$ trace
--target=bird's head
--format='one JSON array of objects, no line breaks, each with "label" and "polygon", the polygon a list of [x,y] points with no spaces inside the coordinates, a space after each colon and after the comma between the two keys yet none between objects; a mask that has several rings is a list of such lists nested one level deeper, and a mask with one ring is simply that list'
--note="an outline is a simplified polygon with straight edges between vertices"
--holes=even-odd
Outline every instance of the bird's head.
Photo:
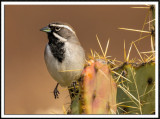
[{"label": "bird's head", "polygon": [[69,24],[60,22],[53,22],[55,23],[51,23],[47,26],[39,30],[45,32],[48,34],[49,40],[50,38],[55,39],[53,38],[57,39],[62,42],[69,42],[67,41],[72,42],[78,41],[79,42],[75,32],[71,26]]}]

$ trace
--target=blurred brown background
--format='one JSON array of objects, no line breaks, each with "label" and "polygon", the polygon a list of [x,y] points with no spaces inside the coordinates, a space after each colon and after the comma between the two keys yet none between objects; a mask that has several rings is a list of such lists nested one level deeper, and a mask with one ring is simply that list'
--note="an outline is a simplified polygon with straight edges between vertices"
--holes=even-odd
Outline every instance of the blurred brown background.
[{"label": "blurred brown background", "polygon": [[[121,27],[137,29],[142,29],[142,28],[148,9],[132,9],[129,5],[121,6],[117,5],[115,6],[109,5],[81,6],[76,5],[72,6],[68,5],[64,6],[60,5],[42,5],[6,5],[5,8],[5,114],[58,114],[63,113],[63,105],[66,109],[69,105],[70,101],[67,89],[59,87],[60,93],[60,98],[55,100],[52,92],[57,82],[53,80],[49,74],[45,65],[44,58],[44,49],[47,42],[47,35],[40,31],[41,28],[54,21],[61,21],[69,23],[75,29],[78,36],[82,45],[87,53],[90,53],[90,49],[93,49],[101,53],[101,52],[96,39],[96,34],[98,34],[101,43],[103,48],[105,48],[108,38],[111,38],[108,51],[108,55],[119,60],[123,61],[123,57],[124,39],[126,42],[126,47],[127,53],[130,46],[131,41],[138,39],[140,37],[140,33],[136,32],[126,31],[117,29]],[[137,46],[140,51],[150,51],[150,43],[149,39],[147,40],[142,40]],[[131,52],[131,57],[139,57],[134,47]]]}]

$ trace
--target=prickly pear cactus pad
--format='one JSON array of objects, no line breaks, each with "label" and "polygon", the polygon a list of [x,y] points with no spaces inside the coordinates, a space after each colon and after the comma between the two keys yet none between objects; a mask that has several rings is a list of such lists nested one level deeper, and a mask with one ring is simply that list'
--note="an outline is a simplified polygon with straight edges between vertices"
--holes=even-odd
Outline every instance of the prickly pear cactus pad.
[{"label": "prickly pear cactus pad", "polygon": [[117,83],[118,87],[117,92],[117,102],[118,108],[117,112],[120,114],[154,114],[155,112],[155,63],[151,61],[152,62],[147,63],[143,63],[139,65],[133,64],[126,64],[122,67],[116,71],[123,74],[123,77],[125,77],[130,80],[128,81],[123,78],[121,78],[117,79]]},{"label": "prickly pear cactus pad", "polygon": [[87,65],[83,70],[81,79],[77,83],[76,88],[75,90],[73,86],[69,87],[69,90],[71,98],[71,107],[70,105],[71,111],[68,113],[71,114],[116,114],[117,108],[116,101],[117,91],[117,87],[115,82],[111,74],[110,69],[107,64],[106,61],[99,59],[97,60],[99,61],[90,60]]},{"label": "prickly pear cactus pad", "polygon": [[108,69],[108,65],[104,62],[97,61],[95,62],[92,60],[91,64],[85,68],[82,74],[83,76],[83,84],[81,88],[82,93],[81,97],[83,101],[82,108],[83,106],[83,110],[82,112],[86,114],[116,114],[116,99],[117,89],[116,84],[113,79],[109,67]]}]

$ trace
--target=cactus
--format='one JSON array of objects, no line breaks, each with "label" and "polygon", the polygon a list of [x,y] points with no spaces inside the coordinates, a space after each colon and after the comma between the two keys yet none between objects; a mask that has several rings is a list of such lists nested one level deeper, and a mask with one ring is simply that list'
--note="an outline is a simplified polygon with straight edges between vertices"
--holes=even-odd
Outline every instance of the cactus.
[{"label": "cactus", "polygon": [[110,70],[107,65],[105,61],[97,61],[92,63],[91,64],[91,65],[86,67],[83,72],[82,74],[84,75],[83,80],[83,85],[81,85],[82,97],[83,105],[82,103],[83,108],[83,112],[86,114],[116,114],[116,97],[117,89],[116,84],[113,79],[111,75]]},{"label": "cactus", "polygon": [[[113,77],[111,76],[110,65],[108,65],[104,60],[103,63],[99,61],[93,61],[93,59],[89,66],[86,66],[84,70],[83,71],[83,76],[77,85],[75,92],[74,91],[74,87],[72,86],[72,90],[71,92],[75,95],[73,96],[72,94],[71,113],[72,114],[154,114],[155,112],[155,62],[153,61],[146,63],[137,64],[133,63],[125,63],[121,66],[114,69],[112,73]],[[117,75],[120,74],[122,75]]]},{"label": "cactus", "polygon": [[[97,35],[97,40],[102,51],[102,55],[101,55],[95,51],[93,52],[91,49],[91,55],[88,60],[84,69],[83,69],[81,78],[77,82],[76,80],[76,85],[70,85],[69,90],[71,101],[70,109],[67,114],[155,114],[155,56],[155,25],[153,21],[150,27],[150,31],[146,31],[151,34],[144,37],[141,37],[144,26],[146,22],[146,18],[142,30],[138,30],[123,28],[118,28],[120,29],[141,32],[140,38],[132,42],[127,57],[124,44],[124,58],[125,62],[119,63],[118,64],[116,60],[108,59],[106,55],[108,50],[109,40],[108,41],[105,52],[103,50]],[[141,40],[151,35],[151,49],[153,50],[146,53],[151,53],[151,55],[141,53],[136,46],[136,42]],[[141,59],[135,58],[129,61],[130,52],[133,44],[134,45]],[[152,19],[156,18],[155,17],[155,8],[151,4],[149,13],[152,13]],[[145,58],[141,55],[144,54]]]},{"label": "cactus", "polygon": [[[79,82],[80,85],[79,89],[80,93],[77,96],[73,97],[73,100],[71,105],[72,113],[73,114],[116,114],[116,97],[117,89],[116,84],[113,79],[109,69],[108,66],[105,61],[95,61],[91,60],[89,65],[84,68],[82,75],[84,76],[80,79],[82,80]],[[73,86],[72,89],[74,89]],[[70,91],[71,92],[74,90]]]},{"label": "cactus", "polygon": [[[119,78],[118,81],[117,86],[118,84],[117,95],[118,113],[121,114],[154,114],[155,110],[155,68],[155,63],[152,61],[151,61],[147,63],[138,64],[140,65],[134,64],[126,64],[124,65],[120,68],[115,71],[121,74],[122,72],[123,77],[125,77],[130,80],[130,82],[125,80],[124,78]],[[113,77],[116,78],[117,76]],[[113,75],[115,75],[114,73]]]}]

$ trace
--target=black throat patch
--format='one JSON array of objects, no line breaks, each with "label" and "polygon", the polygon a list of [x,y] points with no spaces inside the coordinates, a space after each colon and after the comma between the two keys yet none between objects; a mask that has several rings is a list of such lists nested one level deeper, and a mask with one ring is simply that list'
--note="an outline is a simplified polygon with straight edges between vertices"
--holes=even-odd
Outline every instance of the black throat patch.
[{"label": "black throat patch", "polygon": [[65,58],[64,53],[65,53],[64,44],[63,42],[60,42],[60,40],[52,35],[53,34],[48,34],[49,43],[48,41],[48,43],[50,47],[52,54],[58,61],[62,63],[62,62],[64,59]]}]

